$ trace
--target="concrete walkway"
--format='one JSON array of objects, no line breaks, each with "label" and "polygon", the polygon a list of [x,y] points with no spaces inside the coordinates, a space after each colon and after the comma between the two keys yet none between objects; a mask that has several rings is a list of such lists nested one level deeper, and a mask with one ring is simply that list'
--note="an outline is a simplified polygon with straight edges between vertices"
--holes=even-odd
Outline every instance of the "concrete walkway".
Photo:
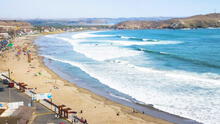
[{"label": "concrete walkway", "polygon": [[[58,124],[62,122],[65,124],[69,124],[69,122],[63,119],[59,119],[55,118],[55,113],[48,109],[42,105],[38,103],[34,103],[34,107],[36,108],[35,115],[33,115],[37,118],[33,119],[33,124]],[[0,92],[0,102],[14,102],[23,101],[25,106],[29,106],[27,105],[31,103],[31,98],[25,94],[21,92],[14,88],[11,88],[9,94],[9,88],[8,88],[0,82],[1,83],[0,85],[4,87],[4,91]],[[10,95],[10,100],[9,98]]]}]

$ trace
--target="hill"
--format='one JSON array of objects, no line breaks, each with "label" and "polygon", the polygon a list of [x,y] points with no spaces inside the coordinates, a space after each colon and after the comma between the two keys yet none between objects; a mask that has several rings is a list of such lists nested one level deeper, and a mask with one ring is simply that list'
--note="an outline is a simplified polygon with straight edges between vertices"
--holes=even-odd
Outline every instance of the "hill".
[{"label": "hill", "polygon": [[30,23],[20,21],[12,20],[0,20],[0,40],[2,39],[6,39],[11,38],[17,35],[18,33],[19,35],[24,34],[30,32],[32,32],[33,27],[32,26]]},{"label": "hill", "polygon": [[118,29],[167,29],[174,29],[191,28],[208,28],[210,27],[215,28],[220,27],[220,13],[211,13],[213,14],[201,15],[193,16],[185,18],[176,18],[167,20],[157,21],[128,21],[122,22],[118,24],[115,25],[115,28]]},{"label": "hill", "polygon": [[9,26],[14,27],[28,28],[30,28],[33,26],[31,24],[26,22],[13,20],[0,20],[0,27],[11,27]]},{"label": "hill", "polygon": [[30,30],[33,28],[31,24],[26,22],[19,21],[13,20],[0,20],[0,33],[8,32],[12,31],[19,30],[25,31]]}]

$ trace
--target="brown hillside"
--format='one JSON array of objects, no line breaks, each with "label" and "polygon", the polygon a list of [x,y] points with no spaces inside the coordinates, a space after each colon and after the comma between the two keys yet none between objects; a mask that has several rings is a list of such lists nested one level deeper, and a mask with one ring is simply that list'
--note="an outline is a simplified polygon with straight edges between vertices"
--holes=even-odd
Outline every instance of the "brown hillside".
[{"label": "brown hillside", "polygon": [[204,15],[200,15],[184,18],[178,18],[162,21],[128,21],[120,23],[116,25],[115,24],[115,28],[120,29],[159,29],[168,28],[172,29],[189,28],[203,28],[214,27],[212,28],[220,27],[220,15],[219,13],[216,13],[212,14]]}]

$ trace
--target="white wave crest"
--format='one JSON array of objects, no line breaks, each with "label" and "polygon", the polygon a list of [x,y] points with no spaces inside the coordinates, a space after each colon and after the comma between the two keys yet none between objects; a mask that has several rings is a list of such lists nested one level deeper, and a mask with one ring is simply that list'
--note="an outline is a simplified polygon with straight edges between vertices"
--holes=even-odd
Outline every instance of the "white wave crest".
[{"label": "white wave crest", "polygon": [[120,45],[128,46],[135,45],[160,45],[175,44],[179,44],[183,42],[177,41],[165,41],[151,42],[142,42],[128,41],[116,41],[110,40],[106,40],[103,42],[108,42]]},{"label": "white wave crest", "polygon": [[97,35],[93,33],[97,33],[95,32],[82,32],[84,33],[79,33],[72,36],[73,39],[83,39],[95,37],[110,37],[114,35]]},{"label": "white wave crest", "polygon": [[102,61],[110,59],[117,58],[133,56],[139,55],[141,52],[142,51],[137,51],[124,48],[120,48],[116,46],[108,45],[103,45],[85,44],[80,44],[89,40],[76,40],[60,37],[56,37],[58,38],[68,42],[74,47],[73,49],[77,52],[82,54],[89,58],[99,61]]}]

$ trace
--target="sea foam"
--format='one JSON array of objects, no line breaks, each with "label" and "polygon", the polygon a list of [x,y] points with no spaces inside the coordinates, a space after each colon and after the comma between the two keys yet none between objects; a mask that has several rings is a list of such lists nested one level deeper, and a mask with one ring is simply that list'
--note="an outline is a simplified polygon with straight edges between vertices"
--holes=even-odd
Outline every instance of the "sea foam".
[{"label": "sea foam", "polygon": [[137,51],[131,50],[124,48],[120,48],[116,46],[109,45],[105,45],[89,44],[82,44],[82,43],[87,41],[88,40],[72,39],[71,39],[59,37],[59,39],[61,39],[68,42],[72,45],[73,45],[73,49],[78,52],[88,57],[89,58],[99,61],[102,61],[110,59],[117,58],[133,56],[137,55],[142,52],[141,51]]},{"label": "sea foam", "polygon": [[[84,44],[89,41],[91,41],[86,39],[86,38],[95,37],[110,37],[113,35],[99,35],[93,34],[90,32],[84,32],[86,33],[81,33],[73,35],[72,38],[74,39],[70,39],[62,37],[56,37],[58,38],[68,42],[72,45],[73,45],[75,51],[79,52],[79,53],[83,54],[89,58],[91,58],[98,61],[102,61],[111,59],[118,58],[133,56],[139,55],[143,51],[138,51],[120,47],[121,45],[125,46],[134,45],[153,45],[172,44],[177,44],[182,42],[174,41],[169,41],[151,42],[141,42],[123,41],[105,40],[97,41],[95,41],[100,43],[95,44]],[[110,43],[106,45],[105,44],[103,45],[102,43]]]}]

